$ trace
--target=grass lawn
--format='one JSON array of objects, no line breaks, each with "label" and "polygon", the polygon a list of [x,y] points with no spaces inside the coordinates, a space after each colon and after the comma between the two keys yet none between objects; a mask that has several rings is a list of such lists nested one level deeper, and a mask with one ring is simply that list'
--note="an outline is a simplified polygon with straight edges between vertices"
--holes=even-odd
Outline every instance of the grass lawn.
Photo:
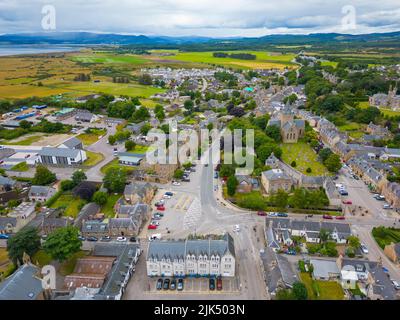
[{"label": "grass lawn", "polygon": [[91,145],[97,142],[101,136],[105,134],[104,130],[100,132],[92,133],[84,133],[77,136],[77,139],[81,140],[84,145],[87,146]]},{"label": "grass lawn", "polygon": [[334,281],[325,281],[313,280],[308,273],[301,273],[300,276],[301,280],[307,288],[308,296],[309,300],[343,300],[344,296],[344,292],[340,284]]},{"label": "grass lawn", "polygon": [[331,66],[335,68],[337,67],[338,63],[339,62],[329,61],[323,61],[322,63],[321,61],[321,66]]},{"label": "grass lawn", "polygon": [[373,228],[372,233],[373,236],[376,241],[381,248],[384,249],[386,245],[390,245],[392,242],[396,243],[400,242],[400,229],[390,228],[386,228],[382,226],[381,227],[377,227]]},{"label": "grass lawn", "polygon": [[136,145],[134,149],[129,151],[130,153],[139,154],[144,154],[149,150],[149,146]]},{"label": "grass lawn", "polygon": [[[295,144],[288,144],[286,143],[281,145],[282,151],[282,160],[289,165],[295,160],[297,166],[294,168],[306,175],[313,176],[318,176],[327,175],[330,173],[323,164],[318,161],[318,156],[308,144],[304,142],[299,142]],[[307,168],[311,168],[312,172],[308,173],[306,172]]]},{"label": "grass lawn", "polygon": [[88,166],[94,166],[100,162],[104,159],[104,156],[100,153],[96,153],[89,151],[86,150],[87,159],[83,164],[83,165]]},{"label": "grass lawn", "polygon": [[107,170],[111,168],[122,168],[126,170],[128,174],[134,170],[136,169],[133,167],[123,165],[119,164],[119,160],[118,159],[114,159],[102,167],[100,171],[104,174],[106,174]]},{"label": "grass lawn", "polygon": [[78,259],[81,258],[82,258],[88,255],[88,252],[84,251],[79,251],[72,256],[72,257],[65,261],[60,265],[59,273],[64,276],[68,275],[72,273],[73,273],[74,269]]},{"label": "grass lawn", "polygon": [[72,58],[72,60],[84,63],[92,63],[111,64],[124,63],[131,64],[135,64],[139,65],[149,61],[144,59],[140,56],[134,55],[117,55],[101,53],[93,53],[89,55],[80,55]]},{"label": "grass lawn", "polygon": [[40,267],[42,267],[49,264],[52,260],[51,256],[47,254],[46,254],[44,250],[39,250],[38,252],[33,255],[32,259],[31,259],[34,264],[38,263]]},{"label": "grass lawn", "polygon": [[57,200],[51,207],[52,208],[61,208],[59,207],[65,208],[65,210],[64,215],[70,217],[76,218],[79,212],[81,207],[85,204],[85,201],[70,194],[65,193],[60,196]]},{"label": "grass lawn", "polygon": [[20,138],[15,141],[16,140],[6,141],[1,141],[0,143],[6,145],[14,145],[25,146],[29,146],[33,143],[40,141],[43,137],[43,135],[34,135],[27,137],[24,139],[23,139]]},{"label": "grass lawn", "polygon": [[[384,115],[391,116],[400,116],[400,111],[394,111],[390,109],[380,108],[379,109]],[[363,101],[365,102],[360,102],[359,105],[360,108],[368,108],[370,105],[368,101]]]},{"label": "grass lawn", "polygon": [[29,168],[26,162],[22,162],[17,164],[11,168],[12,171],[23,172],[25,172],[29,170]]},{"label": "grass lawn", "polygon": [[107,202],[106,204],[102,206],[101,211],[107,218],[114,218],[115,214],[114,210],[114,206],[117,201],[122,195],[120,194],[114,195],[116,194],[112,194],[108,196]]}]

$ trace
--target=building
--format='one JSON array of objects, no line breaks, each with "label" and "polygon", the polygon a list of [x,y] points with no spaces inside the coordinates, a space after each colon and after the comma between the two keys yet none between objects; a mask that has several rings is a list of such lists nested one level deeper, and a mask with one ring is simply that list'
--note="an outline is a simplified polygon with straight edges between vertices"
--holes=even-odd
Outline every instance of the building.
[{"label": "building", "polygon": [[37,153],[40,158],[40,162],[45,165],[56,165],[61,166],[76,165],[81,164],[87,159],[86,152],[83,150],[76,149],[62,148],[45,147]]},{"label": "building", "polygon": [[266,171],[262,172],[261,178],[261,182],[266,193],[270,194],[278,191],[279,190],[290,191],[293,185],[293,181],[291,177],[288,176],[285,172],[280,169],[273,169]]},{"label": "building", "polygon": [[135,154],[127,152],[120,152],[122,153],[118,153],[118,160],[120,164],[131,166],[140,166],[141,162],[145,157],[145,154]]},{"label": "building", "polygon": [[312,259],[311,258],[310,263],[313,267],[313,278],[317,280],[334,281],[340,280],[341,272],[337,265],[336,261],[328,260],[316,259]]},{"label": "building", "polygon": [[371,106],[374,106],[380,108],[387,108],[396,110],[400,108],[400,95],[396,95],[397,91],[397,86],[393,87],[395,88],[391,87],[389,89],[388,94],[379,93],[374,95],[369,98],[369,102]]},{"label": "building", "polygon": [[225,234],[222,239],[216,240],[209,239],[207,240],[201,240],[197,239],[191,240],[163,241],[154,241],[149,243],[148,253],[146,259],[148,276],[174,276],[178,277],[191,276],[202,276],[206,277],[211,276],[235,277],[235,255],[234,240],[229,234]]},{"label": "building", "polygon": [[154,196],[156,188],[152,186],[152,185],[148,183],[144,184],[135,183],[131,183],[131,184],[125,186],[124,193],[124,200],[128,203],[132,205],[134,205],[140,202],[141,203],[150,204]]},{"label": "building", "polygon": [[44,292],[42,283],[42,279],[40,277],[40,270],[34,265],[30,263],[25,263],[20,267],[9,277],[0,283],[0,300],[44,300]]},{"label": "building", "polygon": [[387,257],[393,262],[398,265],[400,265],[400,243],[391,243],[390,245],[386,245],[384,249],[384,252]]},{"label": "building", "polygon": [[18,183],[14,180],[10,178],[2,176],[0,176],[0,192],[4,192],[11,191],[17,184]]},{"label": "building", "polygon": [[86,110],[78,110],[75,115],[75,120],[81,122],[93,123],[94,122],[98,120],[98,117],[92,113]]},{"label": "building", "polygon": [[29,191],[28,196],[30,201],[37,202],[41,202],[43,203],[50,199],[56,192],[56,189],[52,188],[53,187],[41,186],[32,186]]},{"label": "building", "polygon": [[83,150],[83,145],[82,141],[74,137],[71,138],[63,142],[62,144],[57,147],[59,148],[63,148],[72,149]]},{"label": "building", "polygon": [[298,139],[304,136],[305,132],[305,121],[300,119],[294,119],[294,115],[289,108],[285,107],[282,111],[280,115],[280,120],[271,120],[268,122],[268,126],[276,126],[280,128],[283,143],[297,143]]}]

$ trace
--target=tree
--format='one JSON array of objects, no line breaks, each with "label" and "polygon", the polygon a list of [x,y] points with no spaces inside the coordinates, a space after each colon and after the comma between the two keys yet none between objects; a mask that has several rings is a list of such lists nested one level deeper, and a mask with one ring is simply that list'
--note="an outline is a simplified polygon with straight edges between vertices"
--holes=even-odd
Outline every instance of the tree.
[{"label": "tree", "polygon": [[114,135],[110,135],[108,138],[109,143],[110,145],[114,145],[116,141],[116,139]]},{"label": "tree", "polygon": [[265,131],[266,135],[273,139],[276,142],[281,142],[282,137],[281,136],[281,132],[279,127],[275,125],[271,125],[273,126],[267,126]]},{"label": "tree", "polygon": [[56,175],[49,170],[48,168],[41,164],[36,167],[36,171],[33,179],[32,182],[33,185],[37,185],[44,186],[52,183],[56,181]]},{"label": "tree", "polygon": [[144,124],[140,130],[141,134],[145,136],[148,134],[148,133],[152,128],[150,124],[149,123],[145,123],[147,124]]},{"label": "tree", "polygon": [[296,161],[292,161],[291,164],[292,167],[296,167],[297,165]]},{"label": "tree", "polygon": [[121,168],[111,168],[109,169],[108,169],[103,179],[104,185],[104,187],[108,189],[109,193],[110,192],[120,193],[124,191],[125,186],[127,178],[127,175],[125,170]]},{"label": "tree", "polygon": [[60,262],[64,261],[71,257],[72,255],[80,250],[82,244],[79,238],[79,230],[75,227],[69,226],[67,227],[59,228],[48,236],[43,246],[44,251],[52,257]]},{"label": "tree", "polygon": [[322,149],[319,153],[319,157],[323,164],[327,159],[333,152],[328,148],[326,148]]},{"label": "tree", "polygon": [[328,230],[321,228],[323,229],[320,229],[319,237],[322,243],[326,243],[329,239],[330,238],[330,234]]},{"label": "tree", "polygon": [[358,249],[360,247],[361,243],[358,237],[351,235],[353,236],[349,236],[347,240],[350,247],[355,248],[353,249]]},{"label": "tree", "polygon": [[94,193],[93,198],[92,200],[97,204],[101,206],[107,203],[108,196],[107,193],[100,191],[98,191]]},{"label": "tree", "polygon": [[73,189],[75,185],[73,181],[71,180],[64,180],[62,181],[61,182],[61,190],[64,191],[68,191]]},{"label": "tree", "polygon": [[25,253],[31,256],[35,254],[40,248],[40,237],[36,228],[27,226],[19,231],[12,237],[8,240],[7,245],[7,249],[9,257],[13,262],[16,265],[18,261],[22,263],[23,254]]},{"label": "tree", "polygon": [[238,182],[237,178],[233,175],[231,175],[227,180],[227,191],[229,196],[234,196],[236,192],[236,187],[237,189]]},{"label": "tree", "polygon": [[289,289],[278,289],[276,293],[276,299],[279,300],[293,300],[294,298],[294,297],[291,290]]},{"label": "tree", "polygon": [[32,124],[26,120],[22,120],[19,124],[22,129],[24,129],[29,130],[32,126]]},{"label": "tree", "polygon": [[307,289],[303,283],[299,282],[295,282],[293,285],[292,293],[294,297],[294,299],[299,300],[307,300],[308,296]]},{"label": "tree", "polygon": [[340,158],[339,155],[333,154],[332,154],[325,160],[324,164],[329,171],[335,173],[337,173],[340,169],[342,165],[341,164]]},{"label": "tree", "polygon": [[312,170],[309,166],[306,170],[307,173],[311,173],[312,171]]},{"label": "tree", "polygon": [[184,171],[180,169],[177,169],[174,173],[174,179],[182,179],[184,174]]},{"label": "tree", "polygon": [[125,143],[125,147],[127,151],[130,151],[135,149],[136,145],[136,143],[135,142],[131,140],[127,140]]},{"label": "tree", "polygon": [[75,186],[79,185],[82,182],[88,179],[85,173],[81,170],[76,170],[72,175],[72,180]]},{"label": "tree", "polygon": [[288,200],[289,196],[288,195],[285,191],[280,189],[277,192],[272,198],[273,198],[273,202],[275,206],[281,209],[285,209],[286,208],[288,204]]}]

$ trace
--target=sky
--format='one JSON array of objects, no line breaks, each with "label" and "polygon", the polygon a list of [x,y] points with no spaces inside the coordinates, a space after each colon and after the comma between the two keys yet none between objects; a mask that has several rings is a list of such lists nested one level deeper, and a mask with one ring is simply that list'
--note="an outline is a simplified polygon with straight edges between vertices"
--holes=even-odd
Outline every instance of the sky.
[{"label": "sky", "polygon": [[[49,17],[54,20],[55,31],[87,31],[94,32],[174,36],[238,37],[253,37],[271,34],[301,34],[335,32],[356,34],[380,32],[400,31],[400,0],[205,0],[0,0],[0,33],[43,32],[42,20]],[[52,5],[55,10],[55,21],[53,15],[46,15],[48,11],[43,14],[42,10],[45,5]]]}]

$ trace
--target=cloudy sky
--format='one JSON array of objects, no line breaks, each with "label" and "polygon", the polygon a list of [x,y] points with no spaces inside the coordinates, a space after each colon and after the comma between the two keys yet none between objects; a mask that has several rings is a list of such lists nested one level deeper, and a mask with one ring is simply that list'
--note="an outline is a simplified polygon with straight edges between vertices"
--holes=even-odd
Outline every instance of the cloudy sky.
[{"label": "cloudy sky", "polygon": [[269,34],[296,33],[335,32],[358,34],[362,33],[396,31],[400,31],[400,0],[234,0],[0,0],[0,33],[33,32],[42,31],[42,8],[46,5],[53,5],[56,11],[56,31],[88,31],[151,35],[228,37],[233,36],[259,36]]}]

